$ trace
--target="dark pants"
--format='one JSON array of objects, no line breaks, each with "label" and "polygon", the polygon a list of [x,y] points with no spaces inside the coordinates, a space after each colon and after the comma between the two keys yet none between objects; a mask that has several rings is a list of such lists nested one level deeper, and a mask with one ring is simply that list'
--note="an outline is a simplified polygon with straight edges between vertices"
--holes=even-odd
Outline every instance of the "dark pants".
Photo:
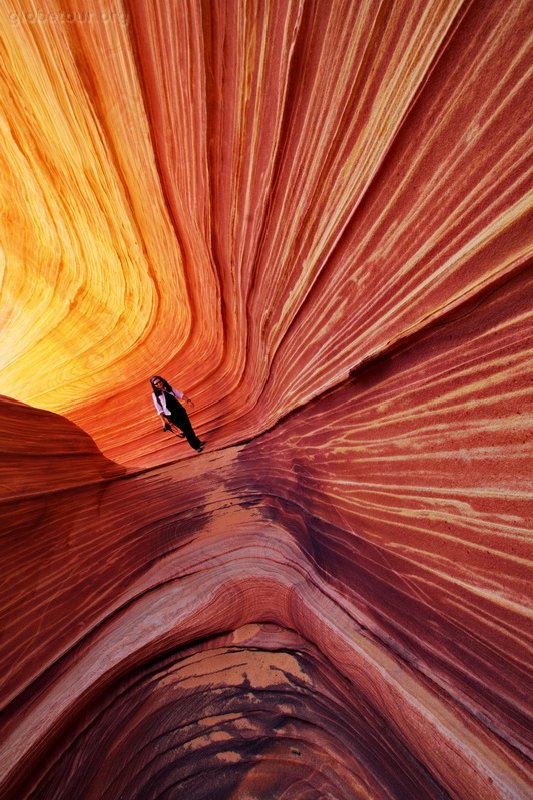
[{"label": "dark pants", "polygon": [[171,423],[182,431],[191,447],[196,450],[201,446],[201,442],[196,435],[193,429],[185,409],[181,407],[178,409],[174,408],[171,415],[166,417]]}]

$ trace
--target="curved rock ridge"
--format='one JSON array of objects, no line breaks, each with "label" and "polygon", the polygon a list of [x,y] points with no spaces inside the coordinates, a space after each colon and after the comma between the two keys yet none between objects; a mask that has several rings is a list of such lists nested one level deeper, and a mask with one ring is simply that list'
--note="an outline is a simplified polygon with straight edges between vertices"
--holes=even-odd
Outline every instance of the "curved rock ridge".
[{"label": "curved rock ridge", "polygon": [[[34,795],[46,797],[75,797],[152,796],[155,782],[160,793],[186,794],[190,798],[262,796],[329,796],[340,797],[397,796],[407,788],[421,797],[434,797],[435,784],[430,775],[407,752],[391,730],[385,738],[381,733],[389,728],[385,720],[363,698],[350,695],[350,687],[312,644],[291,632],[272,625],[250,625],[148,663],[144,671],[123,677],[116,685],[112,704],[98,702],[83,714],[83,726],[68,731],[69,739],[75,737],[76,745],[65,751],[34,790]],[[104,756],[112,749],[113,757]]]},{"label": "curved rock ridge", "polygon": [[[308,0],[225,0],[102,4],[97,2],[0,0],[0,132],[1,240],[0,553],[0,796],[9,800],[220,799],[375,800],[412,798],[522,800],[531,796],[532,420],[531,64],[533,7],[525,1],[401,0],[391,3]],[[160,428],[149,399],[148,377],[160,372],[194,399],[191,420],[208,445],[200,456]]]},{"label": "curved rock ridge", "polygon": [[64,418],[50,412],[41,411],[8,397],[0,396],[0,440],[2,444],[2,452],[0,456],[0,501],[9,501],[15,508],[17,500],[27,501],[29,497],[37,497],[78,487],[92,483],[100,485],[104,480],[111,480],[125,474],[126,469],[103,457],[93,440],[82,430],[71,424],[65,424]]}]

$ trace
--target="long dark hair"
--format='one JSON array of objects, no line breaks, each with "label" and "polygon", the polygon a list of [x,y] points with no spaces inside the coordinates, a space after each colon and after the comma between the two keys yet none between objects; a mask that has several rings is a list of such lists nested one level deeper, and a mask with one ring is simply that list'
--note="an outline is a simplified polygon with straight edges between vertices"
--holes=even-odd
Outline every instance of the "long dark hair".
[{"label": "long dark hair", "polygon": [[[172,390],[170,385],[163,377],[156,375],[150,378],[150,382],[153,391],[157,396],[161,395],[165,391],[170,392],[171,394]],[[163,390],[161,388],[154,385],[154,381],[159,381],[163,382]]]}]

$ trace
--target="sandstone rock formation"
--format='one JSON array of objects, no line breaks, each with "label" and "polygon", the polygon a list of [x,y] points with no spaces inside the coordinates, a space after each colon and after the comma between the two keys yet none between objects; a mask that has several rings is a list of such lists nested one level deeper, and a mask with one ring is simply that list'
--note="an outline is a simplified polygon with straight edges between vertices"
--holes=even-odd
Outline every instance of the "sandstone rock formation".
[{"label": "sandstone rock formation", "polygon": [[[0,427],[0,534],[2,538],[0,796],[9,799],[295,798],[525,798],[531,795],[531,353],[533,277],[531,235],[531,4],[524,2],[292,0],[193,0],[117,3],[2,0],[0,10],[2,307]],[[195,400],[191,420],[208,443],[201,456],[161,430],[149,398],[148,377],[160,372]]]}]

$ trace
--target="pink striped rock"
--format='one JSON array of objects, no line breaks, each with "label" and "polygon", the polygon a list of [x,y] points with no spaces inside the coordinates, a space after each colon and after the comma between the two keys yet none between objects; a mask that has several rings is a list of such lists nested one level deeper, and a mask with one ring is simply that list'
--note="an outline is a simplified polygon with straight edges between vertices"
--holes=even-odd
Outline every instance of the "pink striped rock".
[{"label": "pink striped rock", "polygon": [[[8,800],[247,800],[526,799],[533,791],[531,764],[531,416],[532,267],[531,254],[531,5],[524,1],[400,0],[394,3],[300,0],[101,4],[47,1],[42,6],[4,2],[0,12],[2,127],[1,301],[0,498],[2,644],[0,648],[0,796]],[[152,406],[148,378],[160,373],[194,400],[190,421],[207,444],[201,456],[161,428]]]}]

